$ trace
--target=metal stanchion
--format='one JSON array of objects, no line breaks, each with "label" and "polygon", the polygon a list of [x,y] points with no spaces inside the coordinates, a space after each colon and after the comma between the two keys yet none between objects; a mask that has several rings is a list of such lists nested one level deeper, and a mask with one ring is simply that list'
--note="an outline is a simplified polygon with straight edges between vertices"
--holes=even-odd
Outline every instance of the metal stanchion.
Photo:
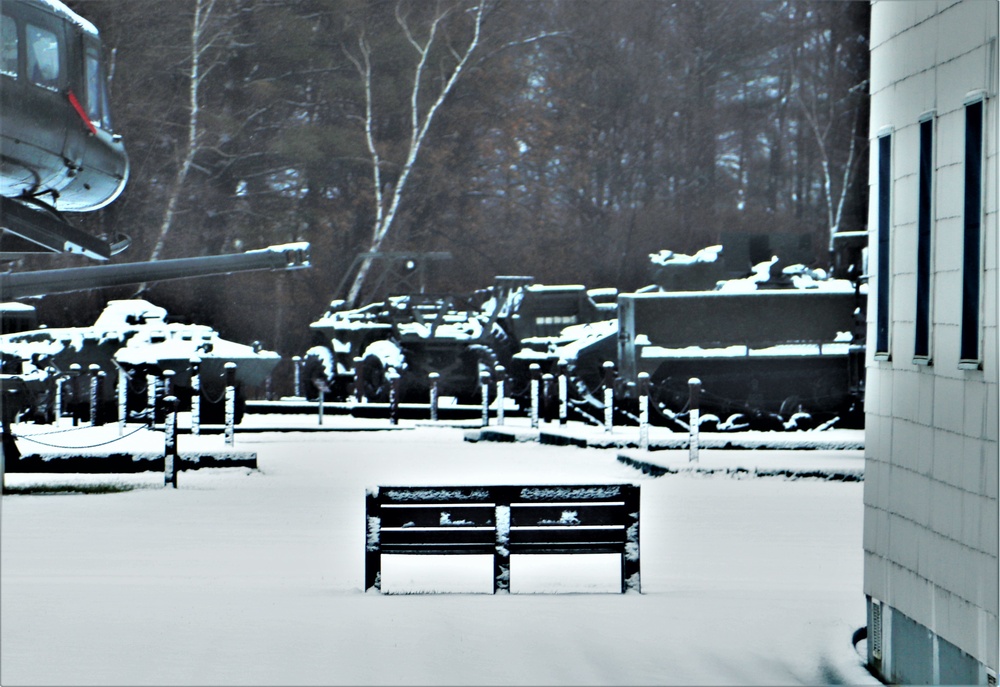
[{"label": "metal stanchion", "polygon": [[58,376],[55,381],[54,412],[54,422],[57,426],[62,416],[63,402],[63,389],[64,383],[68,380],[64,377]]},{"label": "metal stanchion", "polygon": [[103,381],[107,374],[98,365],[92,362],[88,368],[91,374],[90,385],[90,426],[97,426],[103,423],[100,414],[100,404]]},{"label": "metal stanchion", "polygon": [[354,371],[354,388],[355,398],[357,403],[362,403],[364,399],[363,370],[363,359],[360,357],[353,357]]},{"label": "metal stanchion", "polygon": [[650,377],[648,372],[639,372],[638,377],[639,421],[639,447],[643,449],[649,449],[649,399]]},{"label": "metal stanchion", "polygon": [[[80,421],[79,399],[77,397],[79,386],[78,380],[73,386],[70,392],[71,404],[70,411],[73,426],[77,426]],[[70,363],[69,370],[69,376],[75,379],[80,377],[83,373],[82,366],[78,363]]]},{"label": "metal stanchion", "polygon": [[225,443],[230,446],[234,445],[236,392],[235,383],[235,375],[237,367],[236,363],[230,361],[224,364],[226,381],[225,396]]},{"label": "metal stanchion", "polygon": [[390,367],[386,372],[386,376],[390,381],[389,418],[391,425],[397,425],[399,412],[399,399],[401,388],[401,376],[394,367]]},{"label": "metal stanchion", "polygon": [[551,373],[546,373],[542,375],[542,397],[541,401],[542,411],[542,417],[545,422],[550,422],[553,420],[552,405],[554,378]]},{"label": "metal stanchion", "polygon": [[609,433],[613,431],[613,405],[614,399],[613,395],[614,381],[614,363],[610,361],[603,362],[604,380],[604,415],[605,431]]},{"label": "metal stanchion", "polygon": [[430,382],[430,420],[436,422],[438,418],[439,392],[439,382],[440,374],[437,372],[432,372],[428,375]]},{"label": "metal stanchion", "polygon": [[497,426],[503,426],[505,419],[505,366],[501,365],[496,365],[494,370],[496,379],[497,422]]},{"label": "metal stanchion", "polygon": [[481,370],[480,375],[481,395],[482,399],[481,404],[481,426],[485,427],[489,425],[489,373],[485,370]]},{"label": "metal stanchion", "polygon": [[166,369],[162,371],[163,383],[163,395],[164,397],[173,395],[173,379],[175,375],[175,371],[171,369]]},{"label": "metal stanchion", "polygon": [[152,374],[146,374],[147,388],[147,402],[146,406],[147,418],[147,423],[149,427],[153,427],[155,420],[155,414],[157,398],[157,377]]},{"label": "metal stanchion", "polygon": [[127,421],[127,399],[128,377],[127,371],[118,366],[117,375],[117,385],[116,389],[117,397],[119,435],[123,435]]},{"label": "metal stanchion", "polygon": [[559,422],[561,426],[567,424],[568,408],[568,388],[567,369],[568,365],[566,360],[560,359],[558,362],[558,370],[559,374],[558,379],[559,409]]},{"label": "metal stanchion", "polygon": [[302,356],[296,355],[292,357],[294,376],[294,395],[297,399],[302,397],[301,376]]},{"label": "metal stanchion", "polygon": [[178,456],[176,436],[176,421],[178,401],[177,397],[168,394],[163,400],[165,408],[165,438],[164,461],[164,486],[171,485],[173,489],[177,487]]},{"label": "metal stanchion", "polygon": [[196,436],[200,434],[201,394],[200,365],[201,361],[199,357],[193,357],[190,359],[191,377],[191,433]]},{"label": "metal stanchion", "polygon": [[530,401],[531,405],[530,412],[530,426],[534,429],[538,428],[539,424],[539,398],[540,366],[536,362],[529,365],[530,377]]},{"label": "metal stanchion", "polygon": [[323,424],[324,411],[325,395],[328,388],[325,382],[321,379],[315,379],[314,383],[317,390],[317,406],[318,426]]},{"label": "metal stanchion", "polygon": [[700,409],[699,409],[701,389],[701,381],[697,378],[691,378],[689,381],[689,462],[697,462],[699,458],[699,439]]}]

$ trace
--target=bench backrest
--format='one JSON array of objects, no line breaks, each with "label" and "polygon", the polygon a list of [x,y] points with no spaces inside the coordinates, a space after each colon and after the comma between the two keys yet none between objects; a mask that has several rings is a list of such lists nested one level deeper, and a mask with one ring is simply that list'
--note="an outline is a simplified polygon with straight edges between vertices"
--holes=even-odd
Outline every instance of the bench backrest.
[{"label": "bench backrest", "polygon": [[403,554],[494,554],[497,592],[509,588],[509,554],[554,554],[617,553],[622,555],[622,591],[639,588],[638,534],[639,522],[639,486],[630,484],[570,485],[449,487],[379,487],[368,492],[367,500],[366,563],[366,588],[380,588],[380,553]]}]

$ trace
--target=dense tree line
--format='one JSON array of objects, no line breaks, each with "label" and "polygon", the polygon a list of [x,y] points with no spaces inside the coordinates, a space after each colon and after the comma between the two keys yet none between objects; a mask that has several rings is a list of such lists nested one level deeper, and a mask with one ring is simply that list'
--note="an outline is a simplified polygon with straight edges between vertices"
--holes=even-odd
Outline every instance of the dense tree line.
[{"label": "dense tree line", "polygon": [[[101,28],[111,67],[110,88],[116,128],[125,138],[131,161],[131,178],[123,197],[97,215],[75,218],[91,230],[129,233],[134,244],[117,262],[222,253],[302,240],[311,242],[313,269],[298,272],[235,275],[47,298],[40,307],[43,318],[64,325],[89,323],[108,299],[140,295],[242,341],[256,340],[287,355],[303,352],[310,339],[308,324],[354,284],[358,303],[380,297],[371,274],[358,285],[356,254],[376,248],[385,251],[450,251],[451,261],[429,263],[428,291],[466,291],[487,286],[496,274],[527,274],[544,283],[577,283],[633,289],[648,283],[648,255],[664,248],[687,253],[719,241],[724,231],[787,232],[809,235],[817,265],[827,265],[832,231],[863,229],[866,202],[868,2],[697,0],[482,0],[366,0],[69,0],[68,4]],[[61,265],[67,258],[38,258],[17,268]]]}]

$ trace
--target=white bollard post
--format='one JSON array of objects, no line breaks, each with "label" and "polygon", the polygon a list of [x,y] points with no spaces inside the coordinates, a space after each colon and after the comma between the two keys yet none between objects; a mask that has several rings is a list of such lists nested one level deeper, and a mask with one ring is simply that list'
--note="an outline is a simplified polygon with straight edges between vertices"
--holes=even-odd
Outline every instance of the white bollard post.
[{"label": "white bollard post", "polygon": [[399,419],[399,408],[401,399],[402,383],[402,376],[395,366],[390,366],[385,373],[385,377],[389,382],[389,395],[388,412],[390,425],[398,425]]},{"label": "white bollard post", "polygon": [[294,397],[299,398],[302,396],[301,391],[301,370],[302,356],[296,355],[292,357],[294,373]]},{"label": "white bollard post", "polygon": [[63,403],[62,399],[63,395],[63,385],[67,380],[62,377],[56,378],[55,386],[54,409],[54,422],[57,427],[59,425],[62,414]]},{"label": "white bollard post", "polygon": [[482,398],[481,405],[481,426],[485,427],[489,425],[489,373],[485,370],[481,370],[480,374],[481,394]]},{"label": "white bollard post", "polygon": [[537,429],[539,425],[539,396],[540,366],[536,363],[532,363],[529,368],[530,372],[530,400],[531,404],[530,413],[530,425],[532,429]]},{"label": "white bollard post", "polygon": [[165,414],[164,485],[170,484],[173,488],[177,488],[177,461],[176,420],[178,400],[175,396],[169,395],[164,398]]},{"label": "white bollard post", "polygon": [[362,358],[357,356],[353,358],[354,382],[354,386],[355,402],[361,404],[365,399],[364,393],[363,372],[363,368],[364,362]]},{"label": "white bollard post", "polygon": [[147,384],[147,423],[150,428],[155,424],[155,413],[157,394],[157,377],[152,374],[146,374]]},{"label": "white bollard post", "polygon": [[503,426],[505,418],[505,367],[502,365],[495,365],[496,387],[496,400],[498,405],[497,412],[497,426]]},{"label": "white bollard post", "polygon": [[604,411],[605,431],[609,433],[613,432],[613,400],[614,372],[614,363],[610,361],[603,362],[604,378]]},{"label": "white bollard post", "polygon": [[436,422],[438,418],[439,392],[438,386],[440,375],[438,372],[432,372],[428,374],[430,382],[430,420]]},{"label": "white bollard post", "polygon": [[698,462],[699,456],[699,438],[700,410],[699,405],[701,389],[701,381],[697,378],[691,378],[689,381],[689,462]]},{"label": "white bollard post", "polygon": [[542,374],[541,410],[542,420],[546,423],[551,423],[554,419],[553,405],[554,395],[553,388],[555,381],[553,374],[549,373]]},{"label": "white bollard post", "polygon": [[163,378],[163,390],[162,392],[164,397],[174,395],[173,383],[173,379],[175,375],[175,371],[171,369],[165,369],[162,374]]},{"label": "white bollard post", "polygon": [[649,392],[650,378],[649,374],[645,372],[638,373],[639,413],[639,421],[640,425],[639,436],[639,447],[648,450],[649,446]]},{"label": "white bollard post", "polygon": [[[71,409],[72,423],[74,427],[77,426],[80,419],[79,406],[79,400],[77,397],[77,391],[79,388],[79,382],[75,382],[74,388],[71,392],[71,397],[73,401],[73,406]],[[76,380],[83,374],[82,366],[78,363],[70,363],[69,370],[69,378]]]},{"label": "white bollard post", "polygon": [[230,361],[224,364],[226,378],[225,399],[225,443],[230,446],[234,445],[235,421],[235,404],[236,398],[235,379],[236,363]]},{"label": "white bollard post", "polygon": [[89,398],[90,426],[98,426],[97,417],[99,401],[99,382],[101,370],[99,365],[95,363],[91,363],[88,367],[90,374],[90,396]]},{"label": "white bollard post", "polygon": [[558,379],[559,409],[559,422],[561,426],[567,424],[568,408],[568,394],[567,361],[561,358],[558,363],[559,374]]},{"label": "white bollard post", "polygon": [[119,366],[118,370],[117,387],[118,421],[119,435],[123,435],[127,421],[127,400],[128,372]]},{"label": "white bollard post", "polygon": [[196,436],[200,435],[200,416],[201,394],[200,371],[200,358],[195,356],[190,359],[191,373],[191,399],[190,403],[191,409],[191,431],[192,435]]}]

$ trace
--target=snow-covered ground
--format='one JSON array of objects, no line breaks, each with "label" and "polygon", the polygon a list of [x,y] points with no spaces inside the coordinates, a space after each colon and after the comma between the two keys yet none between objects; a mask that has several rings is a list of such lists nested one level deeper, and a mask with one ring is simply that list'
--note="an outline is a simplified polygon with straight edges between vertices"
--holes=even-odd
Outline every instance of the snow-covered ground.
[{"label": "snow-covered ground", "polygon": [[[7,486],[126,485],[141,488],[111,493],[40,493],[5,495],[0,503],[0,683],[73,685],[541,684],[874,684],[850,640],[854,630],[865,624],[862,585],[862,483],[684,473],[650,477],[616,460],[618,450],[463,441],[463,430],[410,425],[392,431],[237,433],[236,447],[258,453],[259,471],[237,468],[180,472],[178,489],[163,489],[163,475],[7,475]],[[642,594],[599,593],[617,585],[617,562],[606,557],[513,557],[511,595],[490,595],[492,573],[488,557],[386,558],[382,585],[398,594],[364,593],[364,488],[373,485],[603,483],[640,483]],[[178,446],[197,441],[223,445],[223,436],[181,437]],[[679,459],[686,451],[659,451],[651,456]],[[812,451],[778,451],[789,462]],[[463,593],[405,594],[427,588]]]}]

